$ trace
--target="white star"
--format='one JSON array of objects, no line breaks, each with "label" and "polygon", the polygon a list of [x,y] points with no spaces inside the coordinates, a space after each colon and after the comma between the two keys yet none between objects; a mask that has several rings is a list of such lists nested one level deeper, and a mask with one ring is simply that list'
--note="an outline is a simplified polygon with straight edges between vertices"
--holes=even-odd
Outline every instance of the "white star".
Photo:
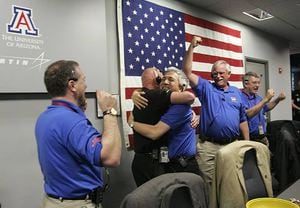
[{"label": "white star", "polygon": [[170,30],[172,32],[175,30],[171,27]]},{"label": "white star", "polygon": [[148,14],[146,12],[144,15],[144,18],[148,18]]},{"label": "white star", "polygon": [[153,13],[154,9],[152,7],[149,9],[151,13],[152,11]]},{"label": "white star", "polygon": [[139,62],[141,60],[139,59],[141,58],[137,57],[135,58],[136,62]]},{"label": "white star", "polygon": [[173,53],[172,58],[175,59],[175,55]]},{"label": "white star", "polygon": [[139,3],[139,8],[142,9],[142,5],[140,4]]},{"label": "white star", "polygon": [[168,17],[173,18],[173,15],[171,14],[168,15],[170,16]]},{"label": "white star", "polygon": [[154,51],[150,54],[153,56],[155,56],[155,52]]},{"label": "white star", "polygon": [[157,64],[159,64],[163,63],[162,62],[159,58],[157,62],[159,63]]},{"label": "white star", "polygon": [[126,5],[129,6],[130,6],[130,2],[128,1],[126,1]]},{"label": "white star", "polygon": [[131,63],[129,66],[130,69],[133,69],[134,67]]},{"label": "white star", "polygon": [[145,45],[146,48],[149,48],[149,44],[147,42]]},{"label": "white star", "polygon": [[141,50],[141,54],[144,55],[144,50]]},{"label": "white star", "polygon": [[149,64],[150,60],[148,58],[145,60],[147,64],[148,62]]},{"label": "white star", "polygon": [[182,55],[179,59],[180,59],[181,62],[183,59]]},{"label": "white star", "polygon": [[154,42],[155,40],[155,38],[153,37],[151,37],[151,41]]},{"label": "white star", "polygon": [[180,42],[179,47],[182,48],[183,46],[182,42],[181,44]]},{"label": "white star", "polygon": [[174,26],[178,27],[176,26],[178,25],[177,22],[174,22]]},{"label": "white star", "polygon": [[143,24],[143,20],[141,19],[139,20],[140,24]]},{"label": "white star", "polygon": [[167,19],[165,21],[168,25],[169,20]]},{"label": "white star", "polygon": [[149,32],[148,28],[145,28],[144,30],[147,34]]},{"label": "white star", "polygon": [[183,31],[181,30],[178,31],[180,32],[178,33],[183,34]]},{"label": "white star", "polygon": [[141,33],[140,37],[143,41],[144,37]]},{"label": "white star", "polygon": [[138,31],[137,30],[139,29],[137,25],[135,25],[134,28],[134,30]]},{"label": "white star", "polygon": [[160,15],[164,15],[164,13],[161,9],[160,14]]},{"label": "white star", "polygon": [[177,62],[175,63],[176,67],[178,67],[178,63]]},{"label": "white star", "polygon": [[152,22],[151,21],[150,26],[154,27],[154,23]]},{"label": "white star", "polygon": [[167,47],[167,50],[170,51],[171,50],[170,47]]},{"label": "white star", "polygon": [[157,49],[160,50],[161,48],[161,46],[159,45],[157,45]]},{"label": "white star", "polygon": [[130,47],[128,51],[128,52],[132,54],[133,52],[133,51]]},{"label": "white star", "polygon": [[162,24],[161,27],[163,29],[165,29],[165,25]]},{"label": "white star", "polygon": [[163,39],[162,42],[165,43],[166,43],[166,39]]},{"label": "white star", "polygon": [[166,36],[169,37],[170,36],[169,33],[166,33]]},{"label": "white star", "polygon": [[131,17],[127,17],[127,21],[130,22],[131,22]]},{"label": "white star", "polygon": [[166,57],[167,57],[167,53],[164,53],[163,56]]},{"label": "white star", "polygon": [[132,36],[132,35],[129,31],[128,36],[130,39]]},{"label": "white star", "polygon": [[180,17],[177,18],[179,19],[177,20],[182,21],[182,18]]},{"label": "white star", "polygon": [[175,53],[178,53],[178,49],[175,49]]},{"label": "white star", "polygon": [[169,65],[172,65],[172,63],[173,62],[169,61]]},{"label": "white star", "polygon": [[139,42],[137,41],[135,41],[135,45],[138,46],[139,46]]},{"label": "white star", "polygon": [[159,17],[157,15],[155,18],[156,21],[159,21]]},{"label": "white star", "polygon": [[174,38],[176,40],[179,38],[175,35]]},{"label": "white star", "polygon": [[174,43],[175,42],[171,41],[171,45],[174,45]]},{"label": "white star", "polygon": [[143,65],[141,67],[143,71],[145,68],[145,66]]},{"label": "white star", "polygon": [[135,10],[133,10],[133,14],[136,15],[137,15],[137,11]]},{"label": "white star", "polygon": [[160,31],[158,29],[156,32],[157,35],[160,35]]}]

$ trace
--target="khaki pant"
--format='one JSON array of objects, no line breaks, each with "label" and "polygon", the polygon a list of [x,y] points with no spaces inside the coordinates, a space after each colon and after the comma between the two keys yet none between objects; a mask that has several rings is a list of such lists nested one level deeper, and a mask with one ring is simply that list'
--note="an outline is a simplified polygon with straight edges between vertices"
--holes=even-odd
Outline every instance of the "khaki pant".
[{"label": "khaki pant", "polygon": [[[95,208],[95,204],[92,203],[91,200],[62,200],[62,201],[58,199],[53,198],[46,195],[44,198],[42,208]],[[100,203],[99,208],[102,208],[101,204]]]},{"label": "khaki pant", "polygon": [[212,183],[212,179],[214,175],[215,169],[215,158],[217,151],[225,145],[221,145],[216,143],[208,142],[209,141],[202,142],[199,140],[198,139],[197,146],[197,151],[196,158],[200,169],[203,173],[204,180],[208,183],[210,184]]}]

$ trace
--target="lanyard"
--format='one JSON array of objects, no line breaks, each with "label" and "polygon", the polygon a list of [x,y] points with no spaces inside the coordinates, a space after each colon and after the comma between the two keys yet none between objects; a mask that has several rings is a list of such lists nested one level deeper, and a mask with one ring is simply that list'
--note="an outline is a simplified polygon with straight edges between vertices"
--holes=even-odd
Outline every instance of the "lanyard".
[{"label": "lanyard", "polygon": [[68,108],[75,112],[76,112],[70,105],[64,102],[58,101],[52,101],[52,105],[61,106],[67,107]]}]

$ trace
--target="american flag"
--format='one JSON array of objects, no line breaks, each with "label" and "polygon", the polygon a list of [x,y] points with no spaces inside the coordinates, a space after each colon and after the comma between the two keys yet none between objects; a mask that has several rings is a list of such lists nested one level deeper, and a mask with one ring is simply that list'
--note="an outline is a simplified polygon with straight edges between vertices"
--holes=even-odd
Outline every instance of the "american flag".
[{"label": "american flag", "polygon": [[[129,114],[133,107],[131,97],[132,91],[142,86],[140,77],[144,69],[154,66],[159,69],[163,70],[170,66],[174,66],[181,69],[185,52],[194,35],[201,37],[203,41],[200,46],[194,49],[193,68],[193,72],[207,79],[211,79],[210,74],[212,63],[220,59],[228,61],[231,66],[232,74],[230,80],[230,84],[239,88],[242,87],[241,77],[244,73],[241,34],[239,30],[231,28],[227,26],[205,20],[186,13],[181,12],[143,0],[119,0],[118,11],[118,17],[120,48],[120,52],[121,74],[120,78],[121,92],[121,104],[123,124],[123,128],[125,139],[125,144],[128,150],[132,148],[132,130],[127,124],[127,119]],[[193,104],[194,110],[199,113],[200,104],[198,100]]]}]

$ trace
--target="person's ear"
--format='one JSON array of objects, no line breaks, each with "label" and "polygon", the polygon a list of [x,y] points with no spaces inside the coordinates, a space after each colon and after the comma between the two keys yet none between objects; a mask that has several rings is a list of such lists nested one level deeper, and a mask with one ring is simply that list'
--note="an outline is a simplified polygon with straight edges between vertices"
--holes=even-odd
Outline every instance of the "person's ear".
[{"label": "person's ear", "polygon": [[68,84],[68,88],[72,91],[74,91],[72,92],[76,91],[75,84],[76,84],[74,80],[69,80]]}]

